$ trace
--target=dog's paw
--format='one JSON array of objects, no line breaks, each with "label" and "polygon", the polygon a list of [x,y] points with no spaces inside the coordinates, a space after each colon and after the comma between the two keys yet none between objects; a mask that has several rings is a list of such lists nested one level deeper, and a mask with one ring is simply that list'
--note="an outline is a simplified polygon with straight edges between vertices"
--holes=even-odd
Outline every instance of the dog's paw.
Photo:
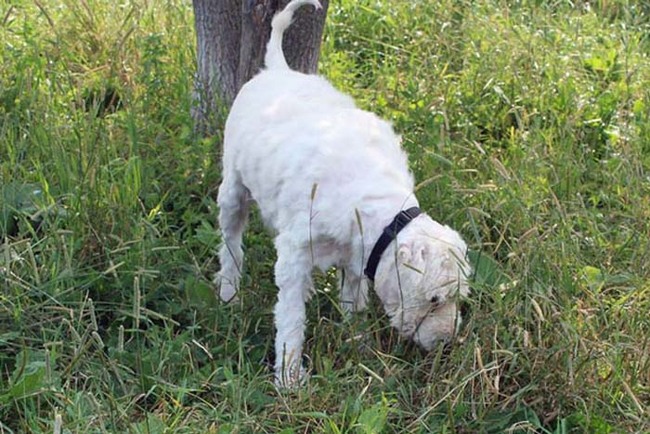
[{"label": "dog's paw", "polygon": [[341,309],[345,314],[350,314],[360,312],[367,308],[367,300],[365,296],[360,295],[353,300],[341,299],[340,303]]},{"label": "dog's paw", "polygon": [[228,303],[238,301],[237,292],[237,286],[230,281],[217,274],[214,279],[214,283],[219,289],[219,295],[221,300]]},{"label": "dog's paw", "polygon": [[236,293],[237,289],[233,285],[225,284],[226,285],[221,285],[219,294],[222,301],[227,302],[225,303],[237,302],[239,299]]},{"label": "dog's paw", "polygon": [[368,304],[368,287],[367,282],[363,279],[355,278],[345,279],[342,285],[340,293],[340,306],[343,313],[347,314],[359,312],[365,310]]},{"label": "dog's paw", "polygon": [[309,377],[309,375],[306,370],[302,365],[293,365],[288,369],[276,369],[275,376],[275,385],[278,389],[292,391],[290,390],[295,390],[305,385]]},{"label": "dog's paw", "polygon": [[341,300],[341,308],[344,314],[351,314],[355,313],[360,312],[366,309],[367,306],[365,302],[363,303],[357,303],[353,301]]}]

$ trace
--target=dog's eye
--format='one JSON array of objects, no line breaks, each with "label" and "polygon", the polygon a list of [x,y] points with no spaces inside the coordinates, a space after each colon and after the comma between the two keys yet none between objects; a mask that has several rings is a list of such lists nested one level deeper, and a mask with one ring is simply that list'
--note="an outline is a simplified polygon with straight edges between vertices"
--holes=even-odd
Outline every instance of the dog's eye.
[{"label": "dog's eye", "polygon": [[435,296],[432,296],[431,300],[430,300],[433,305],[437,305],[439,302],[439,297],[434,295]]}]

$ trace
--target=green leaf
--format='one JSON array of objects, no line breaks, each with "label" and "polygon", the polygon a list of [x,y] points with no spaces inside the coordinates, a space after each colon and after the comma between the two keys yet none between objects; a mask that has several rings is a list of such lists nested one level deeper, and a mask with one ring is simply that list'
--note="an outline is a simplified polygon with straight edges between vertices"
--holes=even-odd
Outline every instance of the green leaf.
[{"label": "green leaf", "polygon": [[202,244],[207,247],[212,249],[216,249],[220,242],[220,237],[218,232],[211,224],[204,220],[201,220],[200,225],[196,230],[195,234],[195,238]]},{"label": "green leaf", "polygon": [[35,203],[42,193],[40,186],[33,184],[10,183],[0,187],[0,236],[4,236],[13,233],[17,230],[15,217],[21,213],[34,213],[37,209]]},{"label": "green leaf", "polygon": [[216,299],[214,287],[207,282],[199,279],[193,275],[189,275],[184,282],[184,287],[189,305],[195,308],[204,309],[208,306],[213,308],[216,304]]},{"label": "green leaf", "polygon": [[42,360],[37,360],[29,361],[29,354],[26,350],[16,356],[16,368],[14,372],[14,377],[11,385],[6,393],[0,397],[0,402],[5,402],[8,400],[24,398],[33,394],[37,393],[46,386],[46,363]]},{"label": "green leaf", "polygon": [[134,432],[139,433],[156,434],[160,433],[161,434],[165,432],[166,425],[162,419],[157,415],[149,413],[144,421],[138,423],[134,425]]},{"label": "green leaf", "polygon": [[591,266],[586,266],[581,269],[581,274],[584,281],[591,290],[598,291],[603,287],[604,281],[604,277],[602,271],[598,268]]},{"label": "green leaf", "polygon": [[640,116],[644,115],[646,112],[646,105],[642,99],[639,99],[634,102],[633,107],[633,111],[635,115]]},{"label": "green leaf", "polygon": [[499,263],[491,257],[486,254],[479,251],[469,251],[467,256],[474,273],[474,282],[480,285],[484,285],[492,287],[509,282],[510,279],[504,274]]},{"label": "green leaf", "polygon": [[236,428],[233,424],[227,423],[224,424],[219,426],[217,430],[217,434],[229,434],[232,432],[236,432]]},{"label": "green leaf", "polygon": [[379,433],[383,431],[386,425],[388,415],[390,408],[388,401],[383,397],[382,401],[377,403],[370,408],[363,410],[357,420],[357,431],[366,434],[370,434]]}]

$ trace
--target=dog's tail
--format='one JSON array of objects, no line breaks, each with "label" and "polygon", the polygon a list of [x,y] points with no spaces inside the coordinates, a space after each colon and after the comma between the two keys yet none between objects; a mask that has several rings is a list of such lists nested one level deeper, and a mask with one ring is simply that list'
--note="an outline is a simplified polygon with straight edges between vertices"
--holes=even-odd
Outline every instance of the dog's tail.
[{"label": "dog's tail", "polygon": [[313,5],[316,10],[322,7],[318,0],[292,0],[282,11],[276,14],[272,20],[272,32],[267,47],[264,61],[267,69],[290,69],[283,54],[282,45],[283,33],[291,24],[294,12],[303,5],[308,4]]}]

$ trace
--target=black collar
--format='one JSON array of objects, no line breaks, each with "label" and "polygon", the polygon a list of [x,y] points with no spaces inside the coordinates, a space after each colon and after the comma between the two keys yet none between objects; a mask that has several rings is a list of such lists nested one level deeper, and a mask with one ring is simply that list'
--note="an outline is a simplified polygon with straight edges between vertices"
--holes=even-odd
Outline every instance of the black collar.
[{"label": "black collar", "polygon": [[375,275],[381,256],[390,243],[395,239],[397,235],[402,229],[422,212],[418,207],[412,207],[397,214],[391,223],[385,227],[381,235],[374,246],[369,257],[364,273],[370,281],[374,282]]}]

